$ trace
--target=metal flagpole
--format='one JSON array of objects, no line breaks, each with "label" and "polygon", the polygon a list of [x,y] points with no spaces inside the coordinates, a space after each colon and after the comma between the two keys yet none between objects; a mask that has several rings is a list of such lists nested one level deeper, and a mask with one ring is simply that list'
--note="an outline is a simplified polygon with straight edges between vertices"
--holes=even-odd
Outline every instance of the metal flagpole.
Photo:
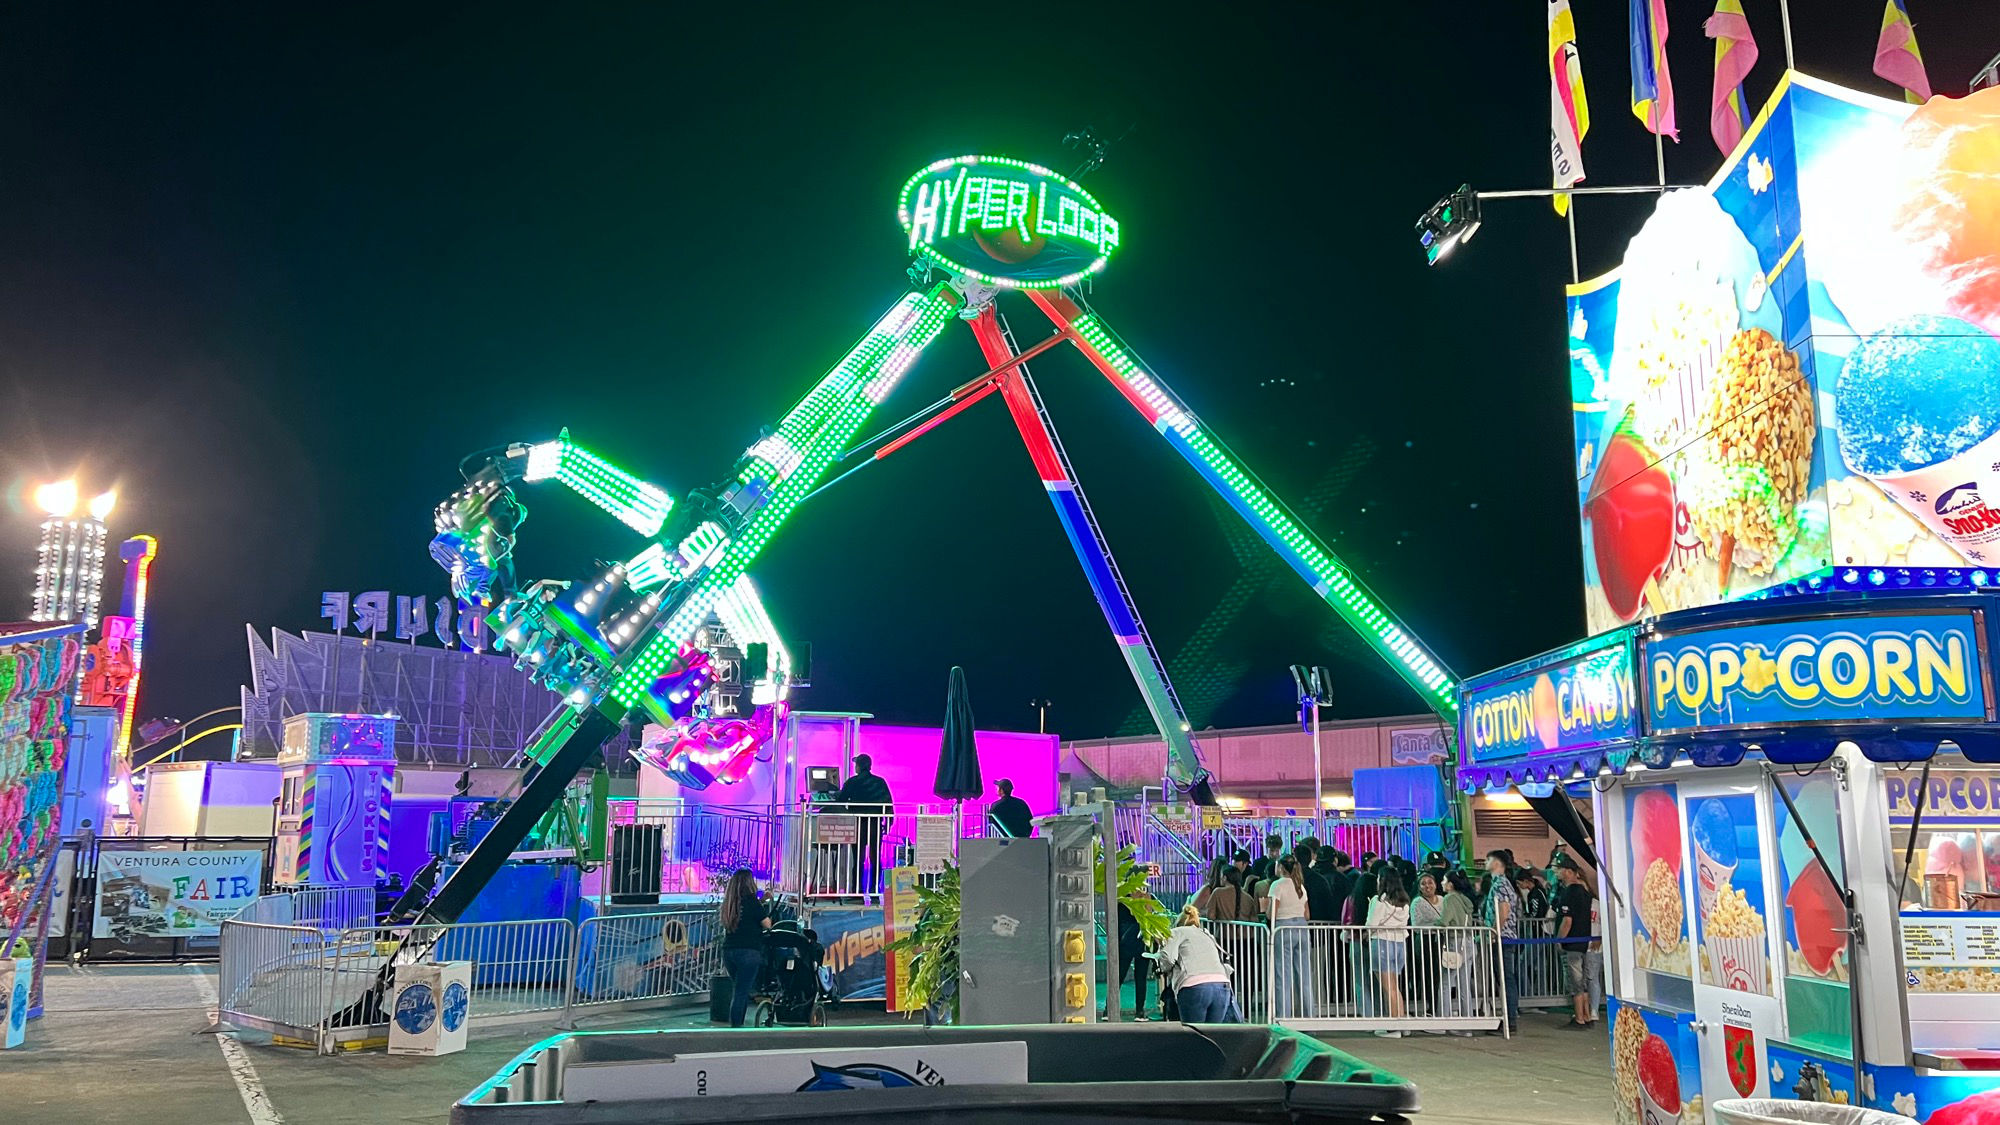
[{"label": "metal flagpole", "polygon": [[1567,221],[1570,259],[1572,270],[1572,284],[1580,283],[1580,274],[1578,264],[1578,258],[1575,216],[1576,206],[1573,199],[1564,213]]},{"label": "metal flagpole", "polygon": [[1787,70],[1794,69],[1794,56],[1791,24],[1789,12],[1789,0],[1779,0],[1782,27]]},{"label": "metal flagpole", "polygon": [[1312,738],[1315,780],[1315,810],[1313,820],[1316,828],[1323,826],[1326,810],[1323,788],[1323,776],[1321,749],[1321,728],[1320,705],[1316,697],[1312,702]]}]

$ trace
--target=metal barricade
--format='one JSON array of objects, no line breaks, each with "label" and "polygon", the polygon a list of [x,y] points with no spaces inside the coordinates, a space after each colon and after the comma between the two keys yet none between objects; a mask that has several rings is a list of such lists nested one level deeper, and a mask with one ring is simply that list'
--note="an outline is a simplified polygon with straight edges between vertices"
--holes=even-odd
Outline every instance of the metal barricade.
[{"label": "metal barricade", "polygon": [[723,935],[715,907],[637,914],[600,915],[586,919],[577,929],[573,965],[570,975],[572,1019],[575,1009],[706,995],[714,977],[724,972],[721,945]]},{"label": "metal barricade", "polygon": [[508,1023],[540,1019],[571,1025],[577,1010],[704,995],[722,969],[721,934],[713,905],[679,910],[593,916],[578,927],[563,919],[463,923],[415,927],[359,926],[331,932],[311,927],[231,920],[222,925],[219,1020],[312,1042],[325,1052],[340,1042],[366,1039],[384,1032],[362,1001],[392,965],[464,961],[473,963],[468,1015],[476,1023]]},{"label": "metal barricade", "polygon": [[279,887],[252,900],[234,916],[234,920],[249,923],[304,926],[322,930],[341,930],[374,922],[376,900],[374,886],[321,886]]},{"label": "metal barricade", "polygon": [[1423,927],[1371,930],[1367,927],[1307,922],[1282,924],[1271,929],[1266,976],[1272,1022],[1303,1030],[1468,1032],[1504,1027],[1505,1005],[1497,931],[1478,927]]},{"label": "metal barricade", "polygon": [[1271,930],[1261,922],[1219,921],[1204,921],[1204,926],[1217,943],[1231,972],[1231,984],[1238,1005],[1246,1022],[1260,1024],[1272,1022],[1272,1002],[1269,959],[1271,942]]},{"label": "metal barricade", "polygon": [[1564,947],[1556,938],[1559,919],[1522,919],[1522,938],[1507,940],[1509,950],[1518,948],[1520,967],[1520,1008],[1567,1008],[1572,1003],[1564,960]]},{"label": "metal barricade", "polygon": [[341,1008],[374,983],[395,955],[397,965],[465,961],[473,964],[468,1017],[476,1022],[501,1022],[565,1011],[569,1002],[569,982],[575,947],[575,928],[567,919],[534,919],[412,927],[372,927],[344,930],[333,941],[335,963],[330,976]]},{"label": "metal barricade", "polygon": [[222,922],[219,935],[218,1018],[237,1026],[280,1033],[300,1034],[322,1022],[327,1014],[329,973],[332,969],[329,934],[312,927],[238,921],[233,919]]}]

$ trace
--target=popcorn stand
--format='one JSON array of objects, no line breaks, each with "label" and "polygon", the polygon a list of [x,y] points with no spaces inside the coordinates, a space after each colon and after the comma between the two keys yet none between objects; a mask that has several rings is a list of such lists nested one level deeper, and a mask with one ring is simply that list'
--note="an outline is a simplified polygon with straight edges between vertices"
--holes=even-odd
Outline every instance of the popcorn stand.
[{"label": "popcorn stand", "polygon": [[2000,1124],[2000,741],[1993,662],[2000,654],[2000,511],[1982,498],[2000,485],[2000,103],[2000,89],[1910,107],[1790,74],[1708,186],[1665,193],[1613,272],[1570,288],[1568,306],[1576,470],[1590,639],[1468,680],[1461,688],[1461,788],[1593,791],[1619,1122],[1717,1122],[1716,1102],[1740,1098],[1802,1099],[1870,1107],[1934,1125]]},{"label": "popcorn stand", "polygon": [[1621,1122],[1703,1121],[1703,1103],[1726,1098],[1796,1098],[1872,1106],[1939,1125],[2000,1120],[2000,855],[2000,737],[1989,654],[2000,650],[2000,594],[1960,588],[1757,601],[1674,613],[1467,682],[1464,788],[1594,788],[1612,1037]]}]

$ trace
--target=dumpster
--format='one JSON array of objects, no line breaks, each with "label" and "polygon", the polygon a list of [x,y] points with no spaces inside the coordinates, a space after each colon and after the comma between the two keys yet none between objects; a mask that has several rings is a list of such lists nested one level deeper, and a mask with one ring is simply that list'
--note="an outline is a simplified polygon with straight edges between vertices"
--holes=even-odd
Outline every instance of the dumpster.
[{"label": "dumpster", "polygon": [[1006,1123],[1259,1122],[1341,1125],[1400,1121],[1418,1109],[1417,1089],[1399,1077],[1292,1030],[1265,1026],[1152,1024],[965,1027],[890,1026],[828,1029],[585,1032],[557,1035],[528,1049],[452,1107],[452,1125],[648,1125],[667,1120],[690,1123],[887,1122],[897,1125],[1002,1125]]},{"label": "dumpster", "polygon": [[1885,1111],[1839,1104],[1771,1099],[1730,1099],[1716,1102],[1711,1108],[1721,1125],[1918,1125],[1914,1119]]}]

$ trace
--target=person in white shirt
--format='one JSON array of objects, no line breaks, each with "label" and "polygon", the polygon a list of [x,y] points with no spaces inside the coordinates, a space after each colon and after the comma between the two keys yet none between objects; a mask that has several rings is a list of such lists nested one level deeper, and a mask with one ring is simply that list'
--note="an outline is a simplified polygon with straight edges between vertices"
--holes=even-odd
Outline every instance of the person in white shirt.
[{"label": "person in white shirt", "polygon": [[[1400,985],[1400,976],[1406,964],[1408,930],[1410,923],[1410,900],[1400,877],[1392,872],[1382,875],[1379,895],[1371,902],[1366,923],[1371,941],[1377,977],[1388,1017],[1400,1019],[1407,1015]],[[1383,1037],[1400,1038],[1401,1032],[1396,1029],[1376,1032]]]},{"label": "person in white shirt", "polygon": [[1278,877],[1270,883],[1264,898],[1265,913],[1272,926],[1276,964],[1276,1018],[1299,1018],[1315,1015],[1304,1008],[1314,994],[1310,969],[1311,960],[1310,933],[1306,926],[1310,916],[1302,870],[1295,856],[1285,856],[1277,863]]}]

